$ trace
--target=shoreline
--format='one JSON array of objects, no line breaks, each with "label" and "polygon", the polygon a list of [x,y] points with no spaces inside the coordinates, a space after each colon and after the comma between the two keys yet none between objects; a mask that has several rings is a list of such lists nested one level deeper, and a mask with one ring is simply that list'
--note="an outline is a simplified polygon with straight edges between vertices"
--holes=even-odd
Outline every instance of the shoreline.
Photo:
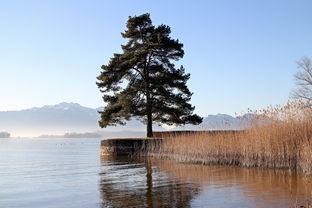
[{"label": "shoreline", "polygon": [[258,133],[259,129],[245,130],[247,131],[211,132],[188,132],[184,134],[180,132],[176,135],[174,131],[171,137],[167,132],[164,138],[125,138],[109,139],[101,141],[101,155],[109,154],[116,155],[120,155],[132,157],[152,157],[165,158],[179,162],[196,164],[234,166],[249,168],[274,169],[281,169],[301,172],[306,175],[312,175],[310,148],[309,140],[305,136],[297,138],[290,138],[283,135],[278,135],[281,131],[276,134],[272,135],[268,133],[261,142],[255,141],[253,137],[259,137]]}]

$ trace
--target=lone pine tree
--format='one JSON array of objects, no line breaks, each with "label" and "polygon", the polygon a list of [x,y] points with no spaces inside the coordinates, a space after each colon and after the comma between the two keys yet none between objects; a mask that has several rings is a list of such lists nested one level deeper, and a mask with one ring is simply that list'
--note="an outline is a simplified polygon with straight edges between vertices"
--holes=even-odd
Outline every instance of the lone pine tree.
[{"label": "lone pine tree", "polygon": [[107,126],[119,124],[125,125],[125,120],[135,117],[147,124],[147,137],[153,137],[152,125],[154,121],[159,124],[175,125],[190,124],[198,124],[202,122],[202,118],[193,113],[194,107],[189,102],[192,95],[186,84],[187,80],[190,78],[190,74],[186,74],[183,66],[177,68],[172,61],[177,61],[184,56],[183,44],[175,40],[170,37],[171,30],[169,26],[165,25],[153,26],[149,13],[138,16],[129,17],[126,30],[121,36],[128,39],[128,43],[122,46],[122,53],[113,55],[108,64],[101,67],[101,74],[97,77],[98,81],[97,83],[98,87],[103,94],[103,99],[107,104],[103,111],[100,111],[101,118],[98,125],[103,128]]}]

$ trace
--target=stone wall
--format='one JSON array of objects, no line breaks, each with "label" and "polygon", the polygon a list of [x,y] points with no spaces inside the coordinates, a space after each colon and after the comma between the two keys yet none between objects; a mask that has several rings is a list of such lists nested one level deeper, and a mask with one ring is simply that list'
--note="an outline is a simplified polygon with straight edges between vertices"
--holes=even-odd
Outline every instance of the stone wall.
[{"label": "stone wall", "polygon": [[116,139],[112,139],[102,140],[101,143],[101,155],[119,155],[128,156],[141,155],[145,153],[151,149],[149,148],[154,148],[160,147],[160,145],[162,141],[162,139],[143,139],[123,138],[120,138]]}]

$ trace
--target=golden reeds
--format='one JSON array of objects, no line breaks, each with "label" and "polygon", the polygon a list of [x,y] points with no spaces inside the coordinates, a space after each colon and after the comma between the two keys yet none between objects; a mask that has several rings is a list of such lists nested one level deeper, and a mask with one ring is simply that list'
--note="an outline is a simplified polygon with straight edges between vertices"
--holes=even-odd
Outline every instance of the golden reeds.
[{"label": "golden reeds", "polygon": [[206,164],[236,165],[246,167],[282,168],[302,171],[309,174],[312,174],[312,110],[303,103],[299,102],[290,102],[285,106],[270,107],[267,109],[256,112],[250,112],[255,114],[251,127],[243,131],[231,132],[218,132],[213,134],[206,132],[174,136],[164,139],[160,147],[155,148],[149,147],[149,154],[172,158],[184,162],[190,162]]}]

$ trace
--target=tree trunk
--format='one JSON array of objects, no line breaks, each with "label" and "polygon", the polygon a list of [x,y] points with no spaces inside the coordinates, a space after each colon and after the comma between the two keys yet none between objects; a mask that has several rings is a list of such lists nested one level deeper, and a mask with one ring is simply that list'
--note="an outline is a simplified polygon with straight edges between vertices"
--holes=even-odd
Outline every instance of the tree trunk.
[{"label": "tree trunk", "polygon": [[146,77],[145,85],[146,91],[146,101],[147,125],[147,137],[153,137],[152,122],[152,104],[150,88],[149,75],[147,68],[145,71]]},{"label": "tree trunk", "polygon": [[147,137],[153,137],[152,122],[152,112],[150,100],[148,100],[147,103]]}]

